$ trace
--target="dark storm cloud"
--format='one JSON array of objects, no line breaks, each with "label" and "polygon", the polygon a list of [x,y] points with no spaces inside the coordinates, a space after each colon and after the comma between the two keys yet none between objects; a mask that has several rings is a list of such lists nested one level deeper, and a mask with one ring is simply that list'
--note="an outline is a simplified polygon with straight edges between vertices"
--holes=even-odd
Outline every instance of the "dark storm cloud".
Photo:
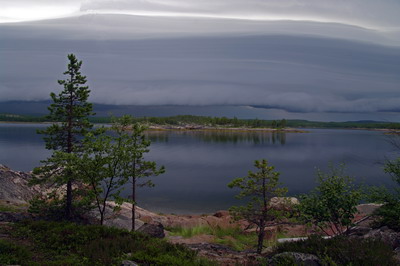
[{"label": "dark storm cloud", "polygon": [[[67,54],[73,52],[84,62],[82,72],[87,75],[92,90],[91,99],[96,102],[112,104],[162,105],[217,105],[262,106],[283,112],[334,112],[349,113],[398,112],[400,75],[400,2],[392,0],[381,1],[369,0],[280,0],[203,0],[156,0],[138,1],[118,0],[84,1],[76,0],[62,3],[48,0],[27,1],[23,0],[4,1],[0,14],[0,22],[11,21],[24,21],[17,23],[0,23],[0,101],[13,100],[34,100],[47,99],[50,92],[60,90],[55,80],[60,79],[65,68]],[[32,21],[58,16],[65,16],[59,19]]]},{"label": "dark storm cloud", "polygon": [[164,104],[183,105],[258,105],[299,112],[360,112],[393,111],[400,105],[398,90],[400,67],[400,48],[322,38],[277,36],[243,36],[241,37],[216,37],[132,40],[118,41],[50,40],[35,39],[16,41],[2,40],[0,52],[6,63],[0,75],[2,96],[4,100],[17,99],[43,99],[48,97],[49,92],[57,89],[56,79],[61,78],[65,65],[65,55],[72,50],[84,61],[83,72],[88,75],[92,91],[92,99],[98,102],[116,104],[160,105]]}]

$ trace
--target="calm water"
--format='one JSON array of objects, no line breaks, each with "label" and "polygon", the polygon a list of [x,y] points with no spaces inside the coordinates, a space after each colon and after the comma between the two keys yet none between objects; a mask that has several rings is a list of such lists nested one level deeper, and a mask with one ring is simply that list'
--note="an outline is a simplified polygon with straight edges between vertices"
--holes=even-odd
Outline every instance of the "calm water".
[{"label": "calm water", "polygon": [[[166,173],[152,179],[157,186],[150,189],[139,189],[139,205],[158,212],[189,213],[205,213],[228,208],[239,203],[234,197],[235,192],[225,186],[234,178],[244,176],[253,168],[253,160],[265,158],[281,173],[281,180],[288,188],[291,195],[307,192],[315,186],[316,168],[326,170],[330,162],[337,163],[345,162],[349,173],[355,177],[357,181],[375,185],[382,184],[391,185],[390,178],[382,172],[382,162],[393,155],[393,148],[388,142],[386,136],[379,132],[355,130],[328,130],[312,130],[308,133],[287,133],[278,134],[255,132],[155,132],[148,133],[152,141],[151,151],[147,158],[165,166]],[[29,124],[0,124],[0,163],[21,171],[30,171],[51,153],[44,148],[42,137],[36,133],[36,129],[45,125]]]}]

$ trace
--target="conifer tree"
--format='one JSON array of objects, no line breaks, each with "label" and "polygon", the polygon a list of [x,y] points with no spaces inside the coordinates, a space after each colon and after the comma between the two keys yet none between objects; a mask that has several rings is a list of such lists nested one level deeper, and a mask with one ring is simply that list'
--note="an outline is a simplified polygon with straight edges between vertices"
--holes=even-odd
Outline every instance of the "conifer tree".
[{"label": "conifer tree", "polygon": [[68,61],[67,70],[63,74],[67,77],[63,80],[57,82],[65,88],[58,94],[50,93],[53,103],[48,107],[50,114],[46,117],[55,123],[43,130],[37,132],[45,135],[44,139],[46,143],[46,148],[54,151],[52,157],[47,160],[43,161],[44,165],[34,170],[44,182],[52,180],[59,186],[66,185],[65,212],[66,217],[70,219],[72,214],[73,188],[74,177],[73,172],[70,167],[66,167],[65,163],[67,162],[68,154],[78,153],[80,149],[82,138],[92,127],[92,125],[87,118],[92,114],[92,104],[87,102],[90,91],[86,85],[86,77],[81,74],[80,69],[83,62],[78,60],[74,54],[68,54]]},{"label": "conifer tree", "polygon": [[271,207],[271,199],[274,197],[282,197],[287,192],[286,188],[279,187],[279,172],[274,172],[274,166],[269,166],[267,161],[264,159],[260,161],[255,161],[254,166],[259,170],[256,172],[249,171],[247,177],[237,178],[227,185],[231,188],[239,188],[241,189],[240,193],[235,197],[239,199],[248,198],[248,202],[246,206],[234,206],[230,208],[230,211],[236,219],[244,219],[257,227],[258,240],[257,247],[257,253],[261,254],[265,235],[265,227],[268,225],[267,222],[276,221],[285,216],[285,210],[281,210]]},{"label": "conifer tree", "polygon": [[139,123],[133,123],[133,120],[131,116],[125,115],[114,123],[114,128],[119,138],[123,141],[124,145],[121,149],[123,155],[120,163],[123,164],[123,171],[125,177],[131,185],[132,215],[132,225],[131,230],[135,231],[135,217],[136,195],[136,187],[153,187],[154,183],[148,179],[142,183],[141,180],[146,177],[157,176],[165,172],[165,169],[162,165],[159,169],[155,162],[145,160],[144,155],[149,152],[150,141],[147,138],[144,133],[146,127]]}]

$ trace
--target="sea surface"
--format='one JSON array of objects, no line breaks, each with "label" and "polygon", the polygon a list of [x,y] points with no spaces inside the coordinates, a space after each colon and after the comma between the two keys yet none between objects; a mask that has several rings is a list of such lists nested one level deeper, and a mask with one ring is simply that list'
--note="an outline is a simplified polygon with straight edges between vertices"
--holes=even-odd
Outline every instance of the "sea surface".
[{"label": "sea surface", "polygon": [[[384,185],[390,187],[392,183],[390,177],[383,172],[383,164],[386,159],[396,157],[396,149],[390,144],[389,137],[381,131],[351,130],[307,129],[308,133],[235,132],[229,131],[149,131],[148,136],[152,142],[147,159],[155,161],[167,169],[165,174],[152,178],[156,186],[152,188],[138,188],[138,205],[157,212],[182,214],[209,213],[242,203],[234,197],[238,191],[230,189],[226,186],[233,178],[246,176],[249,169],[254,171],[254,160],[266,158],[280,174],[280,180],[289,190],[289,195],[295,196],[309,191],[316,186],[316,170],[329,171],[329,166],[345,163],[347,174],[354,177],[357,182],[368,185]],[[29,171],[40,165],[40,161],[51,155],[50,151],[46,150],[41,136],[35,130],[48,126],[41,124],[0,124],[0,163],[18,171]],[[123,195],[129,196],[129,187]]]}]

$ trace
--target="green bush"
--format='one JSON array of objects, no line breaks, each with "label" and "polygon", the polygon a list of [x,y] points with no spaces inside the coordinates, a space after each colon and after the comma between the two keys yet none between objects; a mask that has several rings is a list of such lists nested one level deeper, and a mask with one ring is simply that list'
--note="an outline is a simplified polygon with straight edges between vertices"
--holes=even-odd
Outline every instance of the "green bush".
[{"label": "green bush", "polygon": [[30,252],[24,247],[22,246],[18,246],[15,244],[5,240],[0,240],[0,265],[21,264],[25,264],[30,260],[31,256]]},{"label": "green bush", "polygon": [[61,222],[30,221],[28,222],[22,222],[14,225],[14,237],[22,238],[26,241],[31,241],[37,253],[42,255],[45,261],[40,264],[53,265],[118,265],[124,259],[130,259],[144,265],[208,265],[212,263],[198,259],[195,252],[183,246],[171,244],[161,239],[157,239],[138,233],[132,233],[124,230],[95,225],[78,225],[73,223]]},{"label": "green bush", "polygon": [[400,202],[389,202],[384,205],[376,210],[373,214],[377,216],[377,219],[375,223],[374,222],[374,227],[388,226],[390,228],[396,231],[400,231]]},{"label": "green bush", "polygon": [[344,165],[341,165],[337,168],[331,167],[331,173],[317,172],[318,178],[317,180],[318,184],[309,194],[301,195],[300,200],[300,204],[296,206],[300,214],[300,219],[317,227],[327,235],[336,235],[343,234],[351,226],[357,210],[356,206],[358,205],[363,197],[362,189],[355,185],[354,180],[344,173]]},{"label": "green bush", "polygon": [[326,265],[332,265],[332,263],[339,265],[396,265],[392,255],[394,255],[391,247],[380,241],[371,239],[366,239],[348,238],[341,236],[329,239],[324,239],[319,236],[314,235],[305,240],[300,241],[283,243],[278,245],[274,254],[285,252],[298,252],[317,255]]}]

